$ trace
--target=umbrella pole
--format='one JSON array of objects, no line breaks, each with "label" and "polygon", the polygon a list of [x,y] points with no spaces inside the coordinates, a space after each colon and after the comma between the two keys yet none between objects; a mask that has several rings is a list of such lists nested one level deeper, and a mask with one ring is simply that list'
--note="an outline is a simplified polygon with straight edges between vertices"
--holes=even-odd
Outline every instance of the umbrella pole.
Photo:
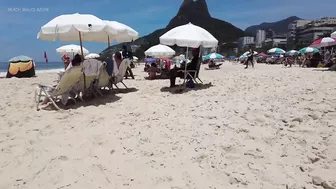
[{"label": "umbrella pole", "polygon": [[186,88],[187,71],[187,67],[188,53],[188,48],[187,46],[186,59],[185,66],[184,79],[184,84]]},{"label": "umbrella pole", "polygon": [[82,61],[84,58],[84,56],[82,44],[82,39],[81,32],[79,32],[80,48],[81,48]]},{"label": "umbrella pole", "polygon": [[110,47],[110,39],[108,34],[108,47]]}]

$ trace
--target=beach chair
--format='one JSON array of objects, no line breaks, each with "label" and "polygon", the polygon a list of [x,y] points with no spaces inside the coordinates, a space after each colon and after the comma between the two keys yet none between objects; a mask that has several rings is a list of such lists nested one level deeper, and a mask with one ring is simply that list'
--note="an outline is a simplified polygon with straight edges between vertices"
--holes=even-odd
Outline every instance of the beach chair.
[{"label": "beach chair", "polygon": [[[199,78],[199,73],[201,65],[201,61],[198,61],[198,63],[196,69],[197,70],[179,70],[179,72],[184,72],[182,73],[187,74],[186,78],[188,78],[188,76],[197,84],[198,84],[200,83],[196,80],[198,79],[203,85],[203,81]],[[186,80],[184,80],[183,84],[185,84]]]},{"label": "beach chair", "polygon": [[104,63],[100,68],[99,74],[97,80],[95,88],[98,94],[103,95],[100,90],[103,88],[104,90],[107,86],[108,89],[110,89],[110,85],[109,85],[111,78],[108,74],[105,68],[105,67]]},{"label": "beach chair", "polygon": [[104,64],[100,61],[95,59],[86,59],[88,60],[84,60],[83,65],[84,71],[83,69],[83,74],[80,80],[78,87],[76,88],[77,94],[82,101],[84,101],[83,98],[84,95],[92,94],[96,97],[98,97],[97,93],[96,95],[95,85],[94,85],[99,75],[99,73],[100,67]]},{"label": "beach chair", "polygon": [[70,94],[70,92],[74,87],[77,83],[78,84],[83,74],[83,67],[81,66],[75,66],[77,67],[73,67],[66,71],[56,86],[53,86],[38,84],[38,87],[39,91],[36,90],[35,93],[36,107],[38,111],[39,109],[39,105],[42,96],[46,96],[53,104],[59,111],[61,109],[57,106],[56,102],[60,96],[64,95],[66,97],[66,101],[62,100],[62,102],[65,106],[69,97],[73,99],[76,103],[75,97]]},{"label": "beach chair", "polygon": [[112,83],[112,84],[116,86],[117,89],[119,89],[117,85],[118,83],[122,83],[123,84],[125,88],[129,88],[124,84],[123,79],[126,73],[126,70],[130,62],[130,60],[128,59],[124,59],[121,63],[119,67],[119,71],[117,75],[115,75],[113,80]]}]

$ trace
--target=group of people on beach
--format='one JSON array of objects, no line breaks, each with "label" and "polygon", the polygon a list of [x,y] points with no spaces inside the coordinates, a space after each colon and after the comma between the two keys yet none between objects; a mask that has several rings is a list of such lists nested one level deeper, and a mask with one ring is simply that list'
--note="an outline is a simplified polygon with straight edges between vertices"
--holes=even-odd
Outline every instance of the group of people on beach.
[{"label": "group of people on beach", "polygon": [[[116,69],[119,69],[119,67],[123,59],[133,59],[133,53],[130,51],[128,51],[127,47],[124,45],[121,53],[118,51],[114,53],[111,51],[109,52],[107,57],[104,61],[106,70],[109,75],[112,76],[114,67],[114,62],[115,62],[118,68]],[[64,69],[67,70],[74,66],[76,66],[80,65],[83,60],[82,56],[78,54],[74,55],[74,59],[73,57],[72,61],[68,54],[63,54],[61,58],[64,64]],[[130,75],[132,79],[134,79],[134,75],[131,68],[130,69],[130,65],[127,65],[125,76],[126,80]]]}]

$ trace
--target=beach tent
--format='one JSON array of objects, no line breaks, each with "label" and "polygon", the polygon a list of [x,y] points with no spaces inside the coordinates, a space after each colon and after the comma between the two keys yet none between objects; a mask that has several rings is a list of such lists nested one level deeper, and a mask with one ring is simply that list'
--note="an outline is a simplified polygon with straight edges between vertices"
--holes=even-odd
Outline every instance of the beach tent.
[{"label": "beach tent", "polygon": [[17,77],[17,78],[30,77],[34,77],[35,75],[35,66],[34,62],[32,58],[26,56],[20,55],[21,56],[14,57],[9,60],[9,64],[7,73],[6,78]]}]

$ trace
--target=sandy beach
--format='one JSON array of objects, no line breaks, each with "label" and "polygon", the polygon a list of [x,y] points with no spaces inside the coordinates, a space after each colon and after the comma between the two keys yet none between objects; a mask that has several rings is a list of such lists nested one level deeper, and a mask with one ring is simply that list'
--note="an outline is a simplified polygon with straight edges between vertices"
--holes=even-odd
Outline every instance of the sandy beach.
[{"label": "sandy beach", "polygon": [[34,101],[34,83],[52,84],[57,77],[56,73],[44,73],[30,79],[0,79],[1,92],[0,117],[0,189],[28,188],[61,189],[125,188],[140,189],[214,189],[233,188],[268,189],[327,189],[336,188],[336,73],[317,71],[295,67],[291,68],[258,64],[255,69],[244,70],[242,65],[234,65],[226,62],[220,70],[206,71],[203,67],[200,76],[205,85],[198,89],[176,94],[168,90],[169,80],[160,80],[150,81],[144,80],[143,65],[133,70],[136,75],[136,80],[125,80],[125,84],[134,90],[122,90],[108,94],[103,98],[72,106],[65,111],[45,110],[36,111]]}]

